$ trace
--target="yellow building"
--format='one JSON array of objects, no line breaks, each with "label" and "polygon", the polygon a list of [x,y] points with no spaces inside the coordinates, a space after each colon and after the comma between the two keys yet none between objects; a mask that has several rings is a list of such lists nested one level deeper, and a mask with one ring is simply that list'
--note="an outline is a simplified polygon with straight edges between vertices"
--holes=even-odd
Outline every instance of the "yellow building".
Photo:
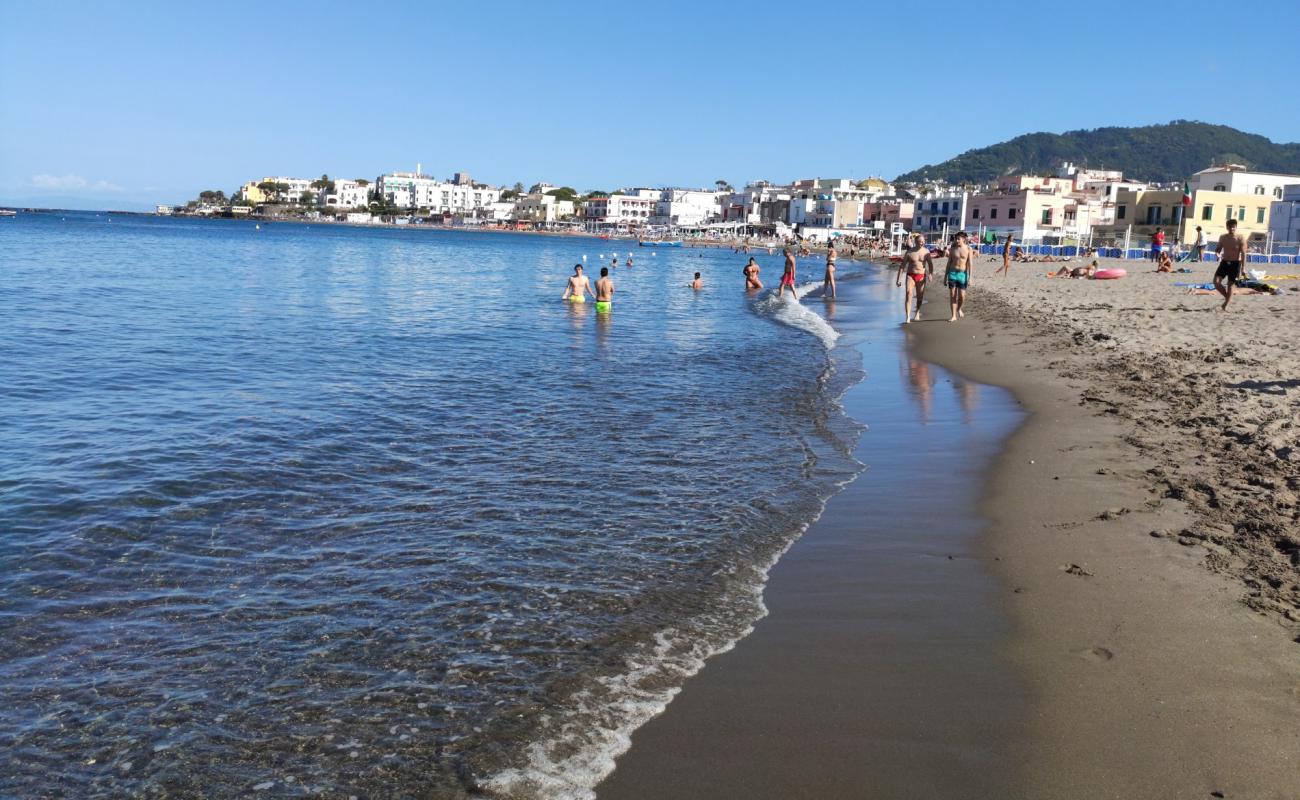
[{"label": "yellow building", "polygon": [[1182,205],[1183,195],[1182,190],[1144,190],[1122,189],[1115,196],[1115,224],[1094,228],[1094,237],[1121,239],[1131,225],[1135,245],[1144,246],[1157,227],[1163,228],[1169,243],[1179,242],[1189,244],[1195,241],[1197,225],[1201,227],[1208,242],[1212,243],[1226,231],[1226,223],[1230,216],[1237,221],[1237,231],[1249,240],[1262,241],[1266,239],[1269,225],[1270,196],[1215,191],[1195,190],[1191,207]]},{"label": "yellow building", "polygon": [[267,196],[262,190],[258,188],[258,181],[249,181],[242,186],[240,190],[240,195],[244,200],[255,204],[259,204],[267,202]]}]

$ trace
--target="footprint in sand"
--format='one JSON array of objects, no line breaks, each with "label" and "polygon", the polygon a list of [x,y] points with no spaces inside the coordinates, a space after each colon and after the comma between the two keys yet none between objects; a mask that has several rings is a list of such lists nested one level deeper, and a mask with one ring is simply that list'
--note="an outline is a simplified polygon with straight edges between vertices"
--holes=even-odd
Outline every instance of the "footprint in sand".
[{"label": "footprint in sand", "polygon": [[1101,663],[1107,662],[1113,659],[1114,655],[1111,651],[1103,647],[1098,646],[1094,647],[1071,651],[1072,655],[1091,661]]}]

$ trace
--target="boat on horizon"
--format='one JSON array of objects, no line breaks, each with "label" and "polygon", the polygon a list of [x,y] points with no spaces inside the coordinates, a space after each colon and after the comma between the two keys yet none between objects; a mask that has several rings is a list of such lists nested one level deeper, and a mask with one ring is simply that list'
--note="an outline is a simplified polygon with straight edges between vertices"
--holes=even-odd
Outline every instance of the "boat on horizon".
[{"label": "boat on horizon", "polygon": [[13,217],[17,215],[17,212],[14,210],[4,209],[0,209],[0,217]]},{"label": "boat on horizon", "polygon": [[670,240],[652,241],[644,240],[639,242],[639,245],[643,247],[682,247],[684,243],[680,240]]}]

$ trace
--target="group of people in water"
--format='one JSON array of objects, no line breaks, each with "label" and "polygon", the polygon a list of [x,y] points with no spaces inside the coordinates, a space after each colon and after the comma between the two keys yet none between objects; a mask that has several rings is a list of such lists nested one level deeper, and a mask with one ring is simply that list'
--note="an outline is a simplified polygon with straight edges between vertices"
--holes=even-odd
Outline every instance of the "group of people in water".
[{"label": "group of people in water", "polygon": [[[935,278],[934,256],[921,233],[911,233],[897,264],[896,285],[904,288],[904,325],[919,320],[926,289]],[[946,263],[942,280],[948,291],[951,323],[963,317],[967,291],[970,285],[976,250],[970,245],[966,231],[958,231],[946,251]],[[1224,298],[1222,306],[1225,310],[1232,298],[1233,289],[1240,276],[1246,250],[1244,238],[1236,232],[1236,220],[1228,219],[1228,232],[1218,239],[1219,265],[1213,280],[1214,287]],[[607,267],[602,267],[600,277],[593,288],[584,274],[582,264],[576,264],[561,299],[576,303],[585,303],[587,293],[594,298],[597,312],[609,313],[615,288]],[[776,296],[783,297],[787,288],[794,294],[796,282],[796,255],[789,246],[783,249],[784,265]],[[827,249],[823,286],[825,299],[836,298],[836,247],[832,244]],[[764,289],[757,261],[751,256],[742,271],[746,290],[755,291]],[[1099,268],[1095,258],[1088,266],[1074,268],[1064,267],[1049,277],[1091,278]],[[1007,235],[1002,252],[1003,265],[993,274],[1009,275],[1012,258],[1012,237]],[[704,288],[701,273],[696,271],[689,288],[697,290]],[[1166,256],[1157,267],[1157,271],[1172,272],[1172,263]],[[626,265],[633,264],[630,255]]]},{"label": "group of people in water", "polygon": [[[913,321],[913,302],[915,306],[915,318],[919,319],[925,288],[933,277],[934,269],[933,259],[922,235],[913,233],[899,265],[897,283],[903,287],[905,273],[907,277],[904,304],[907,324]],[[975,251],[967,244],[967,234],[959,232],[949,250],[944,282],[950,291],[951,322],[964,315],[965,294]],[[597,312],[608,313],[612,308],[614,285],[607,266],[602,268],[594,289],[585,275],[583,264],[575,264],[573,275],[569,277],[561,299],[574,303],[585,303],[589,293],[595,301]],[[787,246],[783,251],[783,272],[777,290],[777,298],[783,297],[786,290],[795,293],[797,264],[795,252]],[[836,263],[838,256],[836,247],[832,245],[827,248],[823,286],[823,297],[834,300],[836,296]],[[761,268],[752,255],[742,270],[746,291],[757,291],[765,288],[760,277]],[[701,273],[696,271],[689,287],[695,290],[704,288]]]}]

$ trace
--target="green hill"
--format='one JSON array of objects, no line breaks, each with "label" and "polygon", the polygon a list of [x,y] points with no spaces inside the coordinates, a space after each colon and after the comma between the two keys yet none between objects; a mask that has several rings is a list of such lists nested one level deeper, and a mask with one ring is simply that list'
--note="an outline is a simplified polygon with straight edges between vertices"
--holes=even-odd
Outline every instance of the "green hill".
[{"label": "green hill", "polygon": [[1055,172],[1065,160],[1087,168],[1122,170],[1126,177],[1153,182],[1181,181],[1200,170],[1219,163],[1239,163],[1259,171],[1300,174],[1300,143],[1277,144],[1262,136],[1249,134],[1227,126],[1182,120],[1167,124],[1138,127],[1108,127],[1062,133],[1029,133],[996,145],[968,151],[937,165],[927,165],[897,177],[900,182],[941,179],[953,184],[988,181],[1009,173],[1043,174]]}]

